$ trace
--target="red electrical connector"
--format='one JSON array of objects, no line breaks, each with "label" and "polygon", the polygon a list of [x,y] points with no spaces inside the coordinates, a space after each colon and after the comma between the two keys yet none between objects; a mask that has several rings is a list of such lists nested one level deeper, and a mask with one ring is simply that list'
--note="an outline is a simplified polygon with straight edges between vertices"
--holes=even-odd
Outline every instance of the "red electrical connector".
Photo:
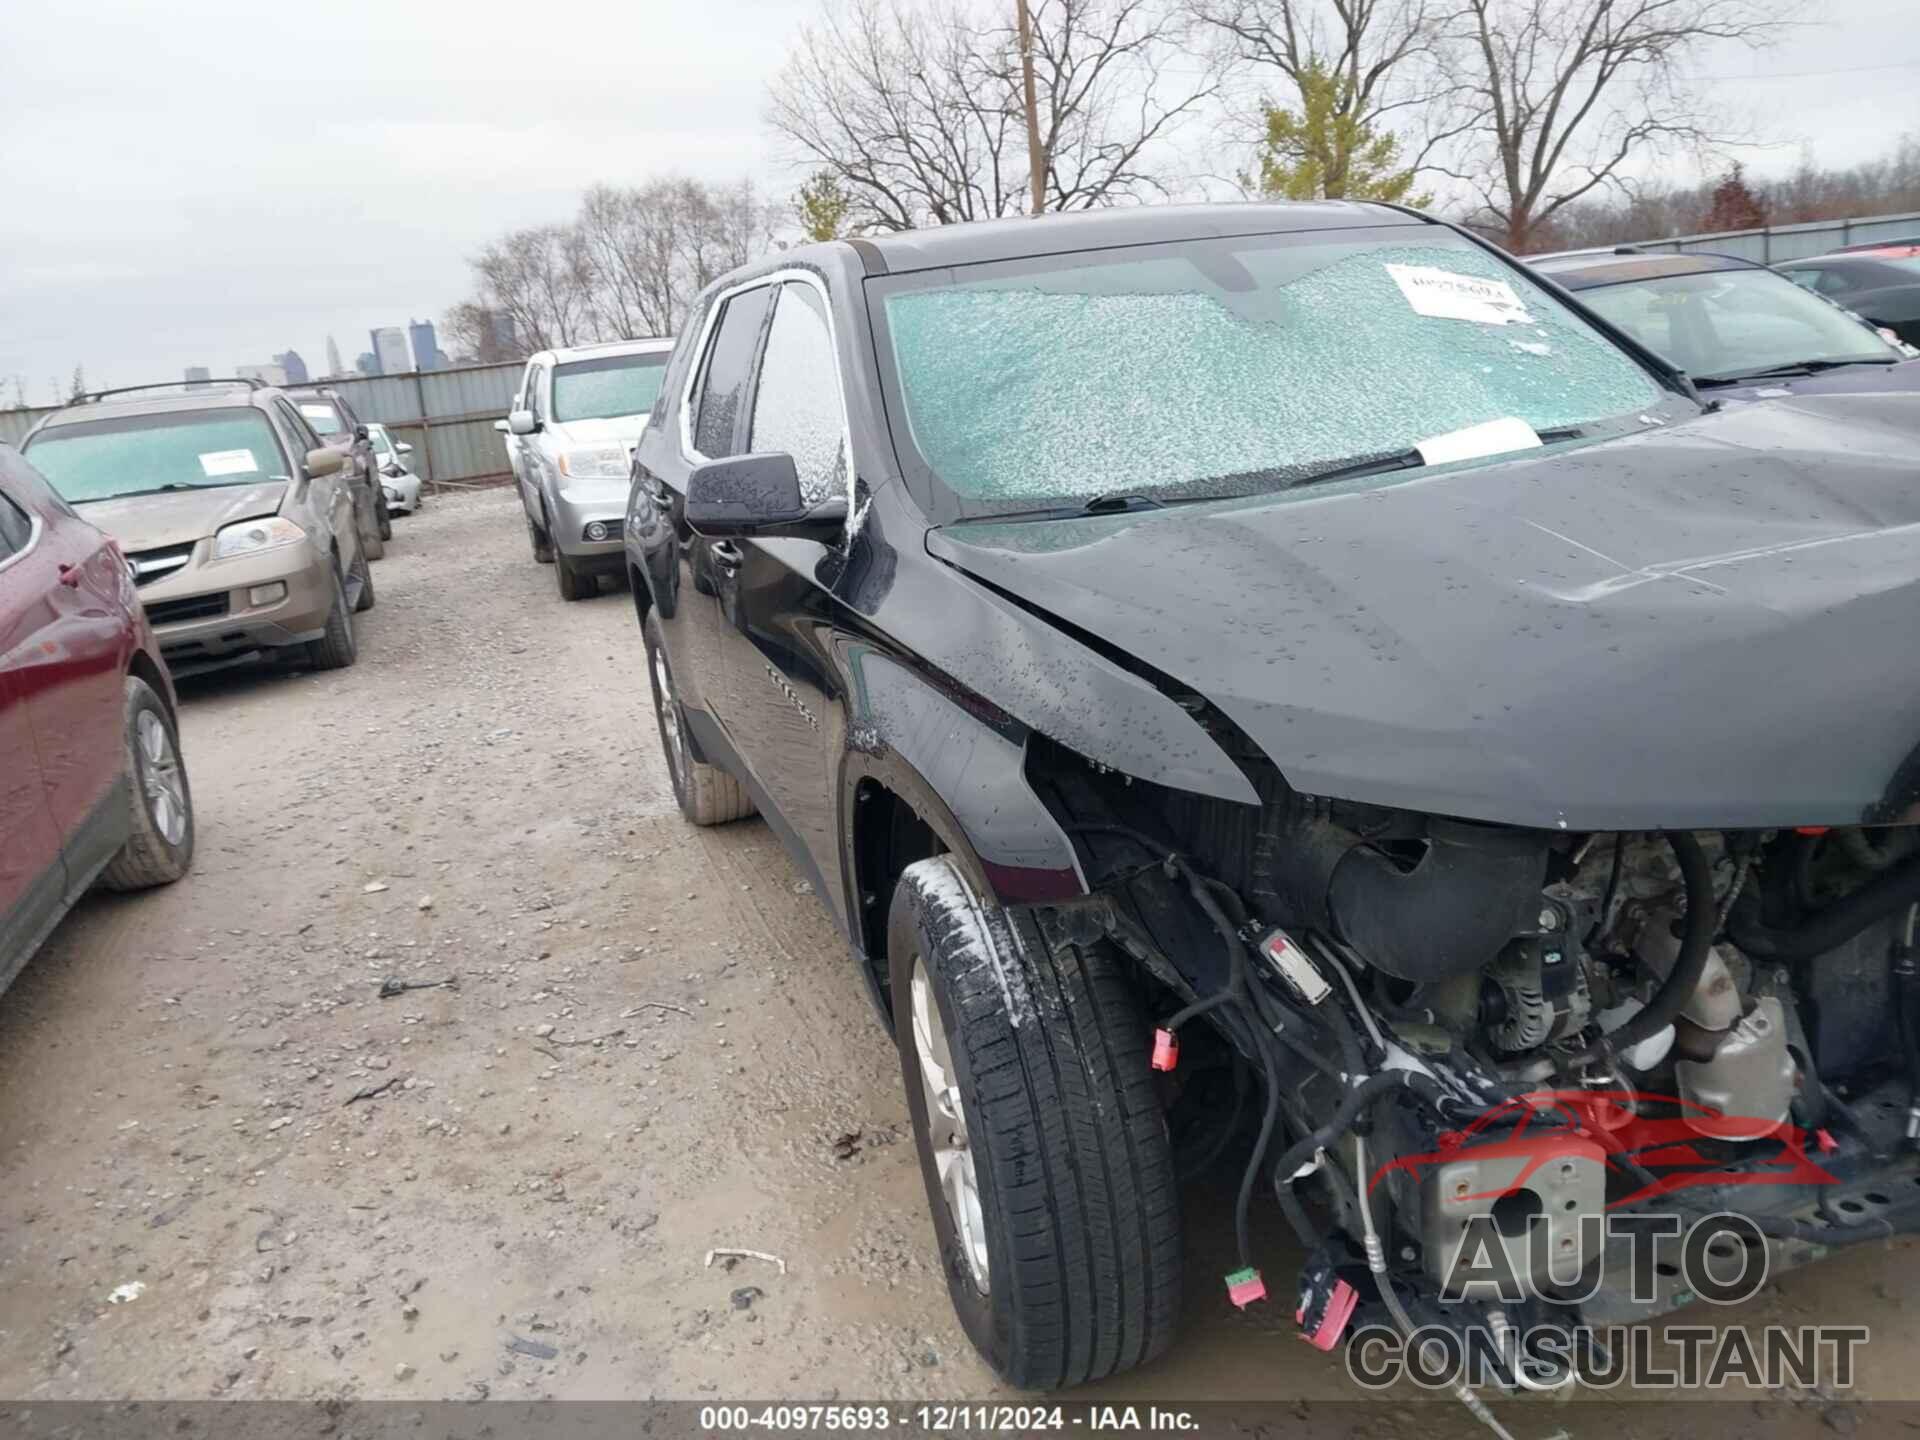
[{"label": "red electrical connector", "polygon": [[1173,1031],[1163,1028],[1156,1028],[1150,1063],[1152,1069],[1165,1072],[1171,1071],[1176,1067],[1179,1051],[1177,1035]]},{"label": "red electrical connector", "polygon": [[1264,1299],[1267,1293],[1262,1279],[1257,1269],[1247,1268],[1229,1274],[1225,1277],[1230,1299],[1236,1307],[1243,1309],[1255,1301]]}]

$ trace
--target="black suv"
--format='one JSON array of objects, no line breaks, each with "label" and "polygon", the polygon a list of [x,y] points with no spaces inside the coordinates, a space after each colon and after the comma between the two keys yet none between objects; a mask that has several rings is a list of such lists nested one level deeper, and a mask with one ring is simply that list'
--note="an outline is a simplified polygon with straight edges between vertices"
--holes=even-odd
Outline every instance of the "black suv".
[{"label": "black suv", "polygon": [[[1300,1241],[1300,1323],[1324,1349],[1367,1317],[1410,1330],[1414,1313],[1465,1329],[1661,1309],[1689,1298],[1680,1278],[1634,1288],[1596,1238],[1611,1205],[1740,1210],[1776,1265],[1913,1224],[1920,1196],[1901,1130],[1914,1093],[1920,794],[1920,502],[1911,401],[1899,395],[1824,396],[1716,410],[1671,366],[1468,232],[1390,206],[1326,203],[1119,210],[805,246],[724,277],[695,306],[638,449],[624,540],[664,747],[681,809],[697,825],[763,813],[837,920],[894,1034],[950,1290],[969,1336],[1015,1384],[1070,1385],[1142,1362],[1169,1344],[1182,1298],[1178,1176],[1224,1158],[1237,1169],[1235,1304],[1266,1293],[1248,1230],[1254,1197],[1272,1197]],[[1584,1296],[1546,1288],[1572,1274],[1598,1277]],[[1657,1156],[1620,1137],[1665,1135]]]}]

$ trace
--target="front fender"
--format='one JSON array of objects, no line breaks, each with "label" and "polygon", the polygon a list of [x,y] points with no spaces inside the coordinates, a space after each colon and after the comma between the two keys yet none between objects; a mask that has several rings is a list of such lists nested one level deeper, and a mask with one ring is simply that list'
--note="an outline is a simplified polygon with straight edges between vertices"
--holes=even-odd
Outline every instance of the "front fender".
[{"label": "front fender", "polygon": [[848,895],[857,897],[855,830],[863,786],[870,781],[883,785],[911,806],[959,863],[974,887],[1007,905],[1063,902],[1088,893],[1071,840],[1028,785],[1024,771],[1026,729],[1004,716],[982,718],[928,674],[862,641],[847,637],[841,658],[848,680],[848,726],[842,771],[842,846]]}]

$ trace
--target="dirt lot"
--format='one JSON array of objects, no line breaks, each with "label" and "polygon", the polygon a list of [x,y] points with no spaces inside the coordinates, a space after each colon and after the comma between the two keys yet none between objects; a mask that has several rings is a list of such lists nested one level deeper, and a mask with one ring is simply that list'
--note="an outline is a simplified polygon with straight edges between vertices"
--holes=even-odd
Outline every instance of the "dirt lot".
[{"label": "dirt lot", "polygon": [[[632,609],[623,592],[567,607],[530,557],[510,493],[441,499],[397,526],[355,669],[321,676],[232,672],[184,686],[183,727],[200,828],[196,871],[173,889],[83,904],[0,1001],[0,1397],[972,1397],[995,1390],[954,1324],[938,1274],[893,1051],[834,932],[760,821],[699,833],[677,818],[657,744]],[[1223,1303],[1224,1185],[1187,1196],[1190,1295],[1184,1344],[1154,1370],[1076,1398],[1351,1397],[1340,1365],[1289,1338],[1291,1255],[1268,1216],[1259,1239],[1277,1302],[1243,1318]],[[1866,1393],[1916,1398],[1913,1249],[1867,1247],[1771,1286],[1739,1319],[1867,1323]],[[709,1248],[762,1249],[787,1262],[706,1268]],[[379,999],[382,981],[454,983]],[[1409,1419],[1394,1406],[1369,1433]]]}]

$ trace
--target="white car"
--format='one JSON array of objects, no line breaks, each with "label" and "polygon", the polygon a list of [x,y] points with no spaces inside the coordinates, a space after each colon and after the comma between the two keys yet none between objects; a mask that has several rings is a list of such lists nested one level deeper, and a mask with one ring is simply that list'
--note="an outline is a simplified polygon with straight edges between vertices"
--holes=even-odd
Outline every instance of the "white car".
[{"label": "white car", "polygon": [[597,574],[619,572],[623,566],[622,527],[628,496],[632,453],[657,396],[674,342],[670,336],[542,351],[529,358],[510,416],[494,427],[505,435],[508,458],[522,498],[535,561],[554,565],[561,598],[572,601],[597,593]]},{"label": "white car", "polygon": [[420,478],[412,472],[409,460],[413,447],[408,442],[395,442],[383,424],[369,423],[367,428],[389,513],[396,514],[414,514],[422,505],[422,490]]}]

